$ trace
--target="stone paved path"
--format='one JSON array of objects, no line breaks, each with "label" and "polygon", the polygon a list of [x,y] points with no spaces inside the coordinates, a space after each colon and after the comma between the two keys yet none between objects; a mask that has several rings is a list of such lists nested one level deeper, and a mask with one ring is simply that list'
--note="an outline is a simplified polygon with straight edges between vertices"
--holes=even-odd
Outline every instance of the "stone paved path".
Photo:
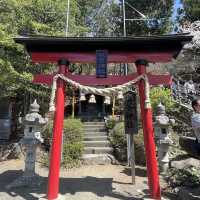
[{"label": "stone paved path", "polygon": [[[148,196],[146,172],[147,171],[143,168],[136,167],[136,185],[132,185],[131,182],[130,169],[125,166],[117,165],[98,165],[94,166],[84,166],[80,168],[69,170],[68,171],[64,170],[61,171],[60,180],[60,192],[62,199],[69,200],[118,200],[116,199],[125,200],[138,200]],[[33,188],[14,188],[9,191],[4,188],[22,173],[23,165],[23,161],[19,160],[11,160],[4,162],[0,162],[0,200],[35,200],[41,197],[44,197],[46,192],[47,184],[48,169],[41,168],[38,163],[36,168],[37,172],[41,177],[42,184],[40,186]],[[173,199],[171,196],[169,199]]]}]

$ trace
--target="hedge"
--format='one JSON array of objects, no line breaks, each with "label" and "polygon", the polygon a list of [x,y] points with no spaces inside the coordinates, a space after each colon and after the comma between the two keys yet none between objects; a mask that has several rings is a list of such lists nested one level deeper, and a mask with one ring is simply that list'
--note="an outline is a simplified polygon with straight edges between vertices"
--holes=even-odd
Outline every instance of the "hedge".
[{"label": "hedge", "polygon": [[[73,119],[69,118],[64,120],[63,135],[63,147],[62,162],[62,166],[66,168],[70,168],[75,167],[80,165],[80,161],[83,151],[84,147],[83,142],[83,126],[82,122],[78,119]],[[51,140],[53,124],[53,121],[50,121],[46,127],[46,128],[43,133],[43,135],[45,142],[46,146],[51,146]],[[48,166],[48,160],[50,159],[46,159],[44,155],[43,162],[43,164],[47,166]]]},{"label": "hedge", "polygon": [[[120,161],[126,161],[127,159],[127,140],[126,135],[124,131],[124,122],[120,122],[115,125],[115,126],[110,137],[110,140],[112,145],[114,149],[114,153],[116,158]],[[145,155],[144,143],[142,130],[141,129],[137,135],[134,135],[134,139],[135,155],[135,160],[136,164],[141,165],[145,165],[146,162]]]}]

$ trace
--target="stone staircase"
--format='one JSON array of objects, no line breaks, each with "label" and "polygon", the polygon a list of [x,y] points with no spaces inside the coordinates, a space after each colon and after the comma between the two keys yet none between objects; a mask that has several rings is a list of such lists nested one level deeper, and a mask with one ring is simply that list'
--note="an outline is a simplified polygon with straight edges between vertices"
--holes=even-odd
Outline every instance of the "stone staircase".
[{"label": "stone staircase", "polygon": [[86,164],[105,164],[112,163],[114,159],[112,155],[113,149],[111,146],[110,142],[108,139],[108,135],[105,127],[105,123],[103,122],[84,122],[84,142],[85,148],[84,146],[83,163]]}]

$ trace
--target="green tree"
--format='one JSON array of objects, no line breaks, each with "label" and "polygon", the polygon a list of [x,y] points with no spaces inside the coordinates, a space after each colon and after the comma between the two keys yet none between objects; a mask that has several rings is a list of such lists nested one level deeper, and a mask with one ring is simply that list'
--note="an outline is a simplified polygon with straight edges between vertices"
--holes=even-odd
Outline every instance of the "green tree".
[{"label": "green tree", "polygon": [[[29,34],[63,36],[65,35],[66,17],[66,2],[61,0],[20,0],[22,1],[14,0],[1,0],[0,9],[0,73],[0,85],[1,91],[0,97],[12,97],[17,98],[21,105],[26,103],[25,107],[27,107],[35,96],[40,99],[47,108],[47,102],[49,99],[49,94],[50,90],[46,87],[32,84],[32,75],[39,73],[47,73],[55,70],[55,66],[51,65],[32,64],[30,58],[24,50],[24,47],[15,43],[13,38],[19,35]],[[80,10],[75,0],[70,0],[70,12],[69,35],[81,35],[86,32],[87,28],[82,25],[78,22],[78,18],[80,15]]]},{"label": "green tree", "polygon": [[200,19],[200,1],[198,0],[182,0],[181,2],[183,6],[183,7],[178,10],[179,17],[178,18],[179,22],[184,23],[186,21],[192,22],[196,21]]},{"label": "green tree", "polygon": [[150,96],[152,108],[155,113],[158,105],[161,103],[166,107],[166,111],[168,112],[172,111],[175,107],[176,105],[173,99],[172,95],[171,90],[167,88],[153,87],[150,91]]},{"label": "green tree", "polygon": [[117,2],[118,1],[112,0],[90,0],[86,1],[82,0],[78,0],[79,4],[81,8],[82,22],[89,28],[87,34],[89,34],[93,36],[111,36],[118,35],[118,30],[119,22],[121,22],[121,16],[119,15],[120,7]]},{"label": "green tree", "polygon": [[[137,19],[142,17],[138,13],[134,11],[133,7],[145,15],[150,19],[154,19],[155,20],[133,21],[126,21],[127,35],[138,35],[157,34],[161,34],[165,33],[170,32],[171,28],[171,22],[170,18],[172,14],[173,8],[173,0],[161,0],[157,1],[153,0],[144,0],[140,1],[132,0],[125,0],[126,14],[126,18],[132,18]],[[122,0],[118,1],[112,0],[90,0],[86,2],[82,0],[78,1],[82,8],[82,16],[84,16],[85,22],[90,29],[89,31],[96,36],[123,36],[123,21],[122,4]]]},{"label": "green tree", "polygon": [[141,16],[131,8],[131,6],[133,7],[150,19],[153,19],[151,20],[131,21],[127,21],[127,34],[130,35],[138,35],[157,34],[161,34],[168,33],[170,32],[172,27],[171,25],[171,21],[170,17],[172,16],[173,6],[173,0],[167,0],[169,1],[163,0],[157,0],[159,1],[151,0],[143,0],[139,1],[135,0],[127,0],[126,2],[130,5],[126,5],[126,18],[135,19],[141,19]]}]

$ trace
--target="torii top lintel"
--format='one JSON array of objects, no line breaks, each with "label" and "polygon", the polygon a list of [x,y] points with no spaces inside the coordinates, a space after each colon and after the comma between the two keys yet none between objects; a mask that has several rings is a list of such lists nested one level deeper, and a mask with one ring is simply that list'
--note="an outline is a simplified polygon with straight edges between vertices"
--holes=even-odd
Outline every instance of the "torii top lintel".
[{"label": "torii top lintel", "polygon": [[108,50],[108,63],[132,63],[139,59],[145,59],[150,62],[169,62],[172,58],[176,58],[185,43],[191,41],[192,36],[185,34],[175,34],[173,35],[154,36],[136,37],[60,37],[38,36],[22,36],[14,39],[18,43],[24,44],[28,52],[31,56],[33,62],[44,63],[57,63],[61,59],[65,59],[72,63],[96,63],[96,50]]}]

